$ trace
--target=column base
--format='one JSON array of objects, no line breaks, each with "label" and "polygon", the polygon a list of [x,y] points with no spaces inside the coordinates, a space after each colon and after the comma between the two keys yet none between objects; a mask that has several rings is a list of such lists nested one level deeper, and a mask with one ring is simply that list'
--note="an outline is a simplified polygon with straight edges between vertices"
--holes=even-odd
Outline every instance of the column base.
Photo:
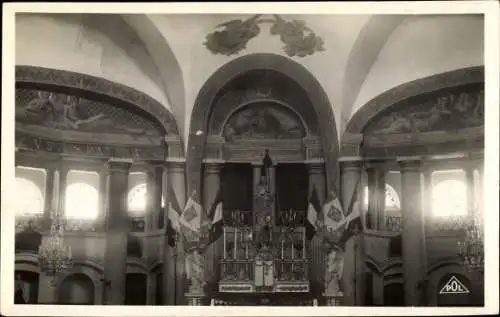
[{"label": "column base", "polygon": [[207,304],[205,302],[207,298],[205,294],[200,292],[201,293],[199,293],[190,292],[185,294],[188,300],[188,306],[203,306]]},{"label": "column base", "polygon": [[323,295],[325,299],[325,305],[328,306],[342,306],[344,297],[342,292],[340,292],[336,294],[323,294]]}]

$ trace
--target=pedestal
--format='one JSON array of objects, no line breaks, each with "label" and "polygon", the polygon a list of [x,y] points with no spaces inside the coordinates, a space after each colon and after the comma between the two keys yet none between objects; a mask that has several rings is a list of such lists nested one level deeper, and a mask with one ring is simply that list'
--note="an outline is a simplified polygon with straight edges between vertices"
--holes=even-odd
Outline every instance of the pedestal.
[{"label": "pedestal", "polygon": [[323,295],[325,299],[325,306],[342,306],[343,304],[343,300],[344,298],[342,293],[341,292],[339,293],[334,295],[332,294],[323,294]]},{"label": "pedestal", "polygon": [[192,293],[190,292],[185,294],[186,298],[187,297],[188,302],[188,306],[201,306],[205,305],[206,299],[206,298],[205,294],[200,292],[198,293]]}]

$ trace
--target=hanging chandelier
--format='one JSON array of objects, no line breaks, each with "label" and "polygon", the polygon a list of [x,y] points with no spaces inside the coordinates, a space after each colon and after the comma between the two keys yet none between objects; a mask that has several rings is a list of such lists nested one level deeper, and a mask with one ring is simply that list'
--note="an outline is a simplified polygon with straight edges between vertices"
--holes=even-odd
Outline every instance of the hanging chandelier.
[{"label": "hanging chandelier", "polygon": [[459,254],[467,271],[472,272],[479,272],[483,271],[484,265],[484,235],[482,221],[478,215],[475,213],[470,221],[466,222],[463,228],[463,240],[458,242]]},{"label": "hanging chandelier", "polygon": [[44,238],[39,248],[39,254],[38,252],[40,270],[52,278],[52,283],[55,284],[55,277],[72,266],[72,256],[71,247],[65,245],[64,240],[64,232],[63,219],[59,213],[53,213],[51,220],[50,235]]}]

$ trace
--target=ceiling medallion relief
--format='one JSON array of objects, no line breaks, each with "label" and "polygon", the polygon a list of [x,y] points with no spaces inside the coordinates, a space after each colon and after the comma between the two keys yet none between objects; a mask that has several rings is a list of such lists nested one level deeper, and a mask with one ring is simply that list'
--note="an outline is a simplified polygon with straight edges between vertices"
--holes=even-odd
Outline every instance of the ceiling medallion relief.
[{"label": "ceiling medallion relief", "polygon": [[275,14],[265,18],[258,14],[244,20],[239,19],[226,22],[218,25],[217,27],[222,29],[213,32],[207,35],[203,44],[208,50],[214,54],[219,54],[229,56],[237,54],[246,48],[248,42],[259,35],[261,31],[260,24],[265,23],[271,24],[270,31],[270,35],[278,35],[283,44],[283,51],[290,57],[304,57],[319,52],[324,51],[324,42],[322,38],[316,35],[314,31],[307,27],[305,22],[300,20],[294,20],[288,21],[279,15]]}]

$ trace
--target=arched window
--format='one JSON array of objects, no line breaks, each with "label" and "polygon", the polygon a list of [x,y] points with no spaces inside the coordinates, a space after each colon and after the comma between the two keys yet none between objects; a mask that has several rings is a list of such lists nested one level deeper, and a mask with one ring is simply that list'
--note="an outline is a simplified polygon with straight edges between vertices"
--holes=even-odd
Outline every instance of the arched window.
[{"label": "arched window", "polygon": [[137,185],[131,189],[128,195],[128,207],[129,213],[135,216],[143,216],[145,212],[146,208],[147,200],[147,184],[144,183]]},{"label": "arched window", "polygon": [[433,216],[438,217],[463,216],[467,215],[467,191],[466,184],[462,181],[454,179],[450,179],[437,182],[432,189],[432,212]]},{"label": "arched window", "polygon": [[[388,211],[399,211],[401,207],[400,206],[400,200],[398,195],[396,191],[391,185],[387,184],[385,184],[385,210]],[[364,198],[363,202],[364,206],[364,209],[367,210],[369,201],[369,193],[368,186],[364,186]]]},{"label": "arched window", "polygon": [[67,218],[88,220],[97,218],[99,210],[99,193],[97,189],[87,183],[77,182],[79,183],[74,183],[68,186],[66,190],[65,209],[65,214]]},{"label": "arched window", "polygon": [[43,213],[44,205],[44,201],[42,193],[38,186],[33,182],[24,178],[17,177],[15,180],[15,186],[16,192],[19,196],[14,200],[16,201],[15,208],[15,215],[34,215]]},{"label": "arched window", "polygon": [[[146,211],[147,201],[147,183],[142,183],[135,186],[129,191],[128,198],[128,208],[129,212],[132,216],[139,217],[144,216]],[[164,199],[162,195],[161,200],[161,206],[164,207]]]}]

